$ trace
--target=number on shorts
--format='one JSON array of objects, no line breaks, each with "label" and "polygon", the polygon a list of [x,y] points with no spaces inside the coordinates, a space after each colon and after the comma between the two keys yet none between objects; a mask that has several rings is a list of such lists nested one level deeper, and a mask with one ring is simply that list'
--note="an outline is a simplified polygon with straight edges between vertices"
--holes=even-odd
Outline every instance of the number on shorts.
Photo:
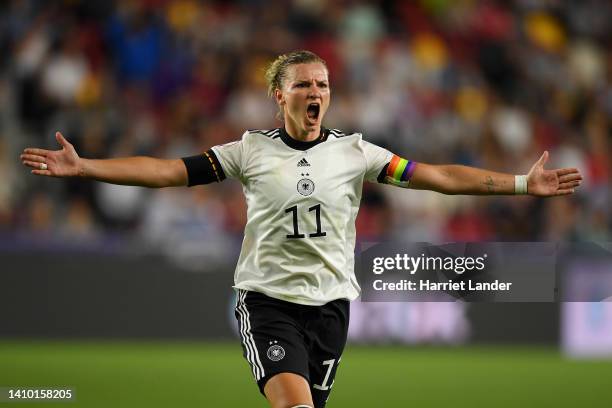
[{"label": "number on shorts", "polygon": [[323,366],[328,365],[327,371],[322,384],[321,385],[315,384],[314,383],[313,388],[320,390],[325,391],[329,390],[330,386],[327,385],[327,383],[331,374],[335,362],[335,358],[330,360],[326,360],[322,362]]}]

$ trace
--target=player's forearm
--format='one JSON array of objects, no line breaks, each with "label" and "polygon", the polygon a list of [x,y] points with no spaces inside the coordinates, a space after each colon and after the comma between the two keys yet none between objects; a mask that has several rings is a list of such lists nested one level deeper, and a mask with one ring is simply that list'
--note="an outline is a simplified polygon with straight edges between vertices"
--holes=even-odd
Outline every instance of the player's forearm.
[{"label": "player's forearm", "polygon": [[515,176],[511,174],[501,173],[478,168],[459,165],[443,165],[439,167],[439,171],[443,174],[446,181],[442,186],[443,191],[439,191],[446,194],[492,195],[507,195],[515,193]]},{"label": "player's forearm", "polygon": [[172,160],[168,160],[140,156],[134,157],[98,160],[90,159],[79,159],[79,174],[81,177],[114,184],[128,185],[150,187],[158,187],[181,186],[187,184],[187,175],[183,165],[180,159]]},{"label": "player's forearm", "polygon": [[471,167],[460,165],[433,165],[422,163],[418,163],[415,168],[409,187],[415,189],[419,189],[436,191],[445,194],[461,194],[480,195],[503,194],[514,194],[515,190],[515,184],[514,175],[507,174]]}]

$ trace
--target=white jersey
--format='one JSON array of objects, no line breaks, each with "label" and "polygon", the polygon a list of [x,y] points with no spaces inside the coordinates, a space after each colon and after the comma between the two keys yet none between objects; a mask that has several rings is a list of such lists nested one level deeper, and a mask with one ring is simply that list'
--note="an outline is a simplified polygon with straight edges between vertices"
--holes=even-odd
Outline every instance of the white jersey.
[{"label": "white jersey", "polygon": [[391,152],[363,140],[360,133],[346,135],[339,131],[324,129],[324,137],[316,142],[301,142],[289,137],[283,128],[266,131],[246,131],[240,141],[212,147],[226,176],[238,179],[242,183],[247,205],[247,220],[242,247],[235,273],[235,288],[256,291],[275,298],[305,305],[321,305],[336,299],[353,300],[359,296],[360,289],[354,273],[355,223],[361,199],[363,180],[375,182],[380,172],[393,156]]}]

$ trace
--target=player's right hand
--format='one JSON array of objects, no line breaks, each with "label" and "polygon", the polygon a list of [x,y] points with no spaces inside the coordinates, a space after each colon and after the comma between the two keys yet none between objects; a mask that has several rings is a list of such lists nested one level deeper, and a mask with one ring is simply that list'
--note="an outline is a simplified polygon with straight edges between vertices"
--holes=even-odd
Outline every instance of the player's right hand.
[{"label": "player's right hand", "polygon": [[32,168],[31,173],[37,175],[59,177],[79,176],[79,157],[73,146],[64,138],[60,132],[56,132],[56,139],[63,149],[54,151],[36,148],[26,148],[20,157],[24,165]]}]

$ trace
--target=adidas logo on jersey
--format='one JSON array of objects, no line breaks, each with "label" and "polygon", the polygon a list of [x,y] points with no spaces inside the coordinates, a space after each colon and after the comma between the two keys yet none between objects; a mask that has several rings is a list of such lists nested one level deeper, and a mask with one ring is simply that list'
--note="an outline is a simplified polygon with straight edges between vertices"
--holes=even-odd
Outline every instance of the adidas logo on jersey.
[{"label": "adidas logo on jersey", "polygon": [[297,167],[303,167],[310,166],[310,165],[306,159],[304,158],[303,158],[298,162]]}]

